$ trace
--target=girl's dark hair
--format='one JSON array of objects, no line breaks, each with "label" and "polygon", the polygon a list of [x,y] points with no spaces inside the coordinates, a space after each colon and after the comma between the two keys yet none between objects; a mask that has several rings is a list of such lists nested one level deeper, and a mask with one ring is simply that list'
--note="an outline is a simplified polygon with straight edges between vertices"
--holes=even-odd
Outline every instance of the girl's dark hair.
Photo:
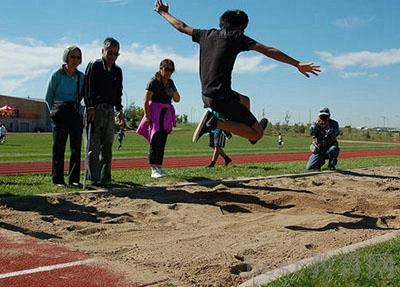
[{"label": "girl's dark hair", "polygon": [[[173,73],[175,71],[175,67],[174,62],[170,59],[165,59],[160,62],[159,69],[166,68],[170,69]],[[156,78],[160,78],[161,76],[160,72],[158,70],[155,75]]]},{"label": "girl's dark hair", "polygon": [[161,61],[159,66],[160,70],[162,68],[168,68],[173,72],[175,71],[175,67],[174,62],[170,59],[165,59]]},{"label": "girl's dark hair", "polygon": [[224,12],[220,18],[220,23],[219,25],[221,29],[230,30],[234,30],[238,28],[242,27],[243,30],[247,27],[249,20],[248,16],[244,11],[240,10],[229,10],[225,12]]}]

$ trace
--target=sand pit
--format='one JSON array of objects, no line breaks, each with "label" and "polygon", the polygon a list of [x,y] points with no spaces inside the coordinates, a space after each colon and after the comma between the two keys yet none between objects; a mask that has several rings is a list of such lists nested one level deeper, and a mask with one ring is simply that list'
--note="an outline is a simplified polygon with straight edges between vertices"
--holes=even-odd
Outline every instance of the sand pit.
[{"label": "sand pit", "polygon": [[17,199],[0,199],[0,226],[66,245],[95,256],[107,259],[117,268],[124,271],[133,279],[145,283],[159,281],[154,286],[236,286],[253,276],[310,256],[365,240],[400,228],[400,168],[389,168],[363,169],[293,178],[262,179],[237,182],[222,182],[209,185],[176,186],[164,187],[140,187],[129,190],[115,190],[103,193],[81,193]]}]

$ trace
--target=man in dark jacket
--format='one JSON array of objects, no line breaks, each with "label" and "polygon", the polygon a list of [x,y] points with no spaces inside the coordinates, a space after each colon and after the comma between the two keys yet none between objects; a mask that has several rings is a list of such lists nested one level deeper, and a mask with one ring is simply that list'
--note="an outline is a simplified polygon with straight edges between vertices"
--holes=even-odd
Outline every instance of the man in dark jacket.
[{"label": "man in dark jacket", "polygon": [[315,122],[311,125],[310,130],[310,134],[313,138],[313,142],[310,147],[311,153],[306,168],[309,170],[315,169],[320,170],[323,165],[325,164],[325,160],[328,159],[328,168],[331,170],[335,170],[340,149],[336,138],[340,134],[338,122],[334,120],[330,119],[330,112],[328,108],[321,109]]},{"label": "man in dark jacket", "polygon": [[[115,117],[118,117],[119,125],[123,127],[125,123],[122,108],[122,70],[115,63],[119,55],[119,42],[113,38],[105,38],[102,53],[102,58],[89,63],[85,73],[85,91],[84,95],[88,125],[91,125],[90,132],[90,140],[88,152],[89,157],[88,162],[88,177],[94,185],[106,185],[111,183],[111,174],[112,146],[114,139],[115,121]],[[116,110],[117,116],[115,114]]]}]

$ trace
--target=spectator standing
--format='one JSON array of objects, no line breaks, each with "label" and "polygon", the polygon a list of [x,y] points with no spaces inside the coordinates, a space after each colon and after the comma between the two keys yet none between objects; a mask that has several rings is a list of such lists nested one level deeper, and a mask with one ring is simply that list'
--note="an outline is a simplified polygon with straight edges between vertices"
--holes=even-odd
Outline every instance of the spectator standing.
[{"label": "spectator standing", "polygon": [[176,124],[176,119],[175,110],[172,104],[172,100],[176,103],[180,101],[180,96],[171,77],[171,76],[175,70],[175,66],[173,61],[169,59],[163,59],[159,66],[159,70],[147,85],[144,97],[144,115],[137,130],[138,134],[143,136],[149,141],[149,163],[151,167],[151,177],[158,178],[165,176],[166,172],[162,167],[164,157],[164,153],[168,135]]},{"label": "spectator standing", "polygon": [[123,81],[122,71],[120,67],[116,65],[116,61],[119,55],[120,45],[118,41],[113,38],[109,37],[104,40],[102,51],[102,57],[89,63],[86,69],[85,76],[86,76],[84,94],[88,126],[91,125],[89,137],[90,137],[88,153],[89,157],[88,172],[88,179],[91,180],[93,185],[105,186],[111,183],[112,178],[111,174],[112,150],[112,145],[114,140],[115,122],[116,117],[120,127],[125,127],[125,121],[123,113],[122,99]]},{"label": "spectator standing", "polygon": [[5,126],[1,121],[0,124],[0,144],[4,144],[5,143],[7,131]]},{"label": "spectator standing", "polygon": [[50,113],[53,125],[52,160],[52,179],[53,183],[59,186],[65,185],[64,176],[64,159],[66,144],[68,137],[70,142],[70,157],[68,177],[68,184],[74,187],[80,187],[80,171],[81,151],[83,124],[83,108],[81,104],[84,79],[84,74],[77,69],[82,61],[82,53],[79,47],[72,45],[64,49],[62,66],[52,74],[49,80],[46,96],[46,100]]},{"label": "spectator standing", "polygon": [[[226,155],[223,148],[225,147],[226,138],[227,138],[226,134],[221,129],[218,128],[212,129],[209,134],[209,147],[213,149],[213,151],[212,158],[210,164],[206,167],[214,167],[218,159],[219,155],[221,155],[224,159],[225,164],[223,165],[228,166],[228,164],[232,162],[232,159]],[[218,113],[217,112],[213,112],[215,117],[219,118],[220,117]]]}]

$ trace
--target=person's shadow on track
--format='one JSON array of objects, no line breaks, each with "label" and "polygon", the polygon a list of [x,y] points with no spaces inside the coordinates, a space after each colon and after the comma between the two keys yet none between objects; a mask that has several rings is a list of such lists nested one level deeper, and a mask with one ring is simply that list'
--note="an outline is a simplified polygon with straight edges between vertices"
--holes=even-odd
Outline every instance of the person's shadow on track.
[{"label": "person's shadow on track", "polygon": [[77,204],[57,196],[53,197],[35,196],[26,196],[21,198],[17,197],[7,198],[0,198],[0,205],[19,211],[37,212],[39,214],[43,216],[51,216],[58,219],[73,221],[83,221],[96,223],[101,221],[102,218],[114,218],[121,215],[99,211],[94,207]]},{"label": "person's shadow on track", "polygon": [[263,185],[249,185],[245,184],[255,180],[256,179],[243,180],[239,181],[233,180],[234,181],[220,180],[214,180],[203,177],[193,177],[188,179],[189,182],[194,182],[199,185],[207,187],[214,188],[220,185],[223,185],[220,189],[224,189],[224,186],[228,188],[240,188],[254,190],[269,192],[292,192],[301,193],[314,194],[313,192],[305,189],[300,189],[282,188],[273,186]]},{"label": "person's shadow on track", "polygon": [[[366,215],[361,215],[355,214],[351,211],[346,211],[342,213],[328,212],[330,214],[339,215],[344,216],[350,218],[358,218],[361,220],[354,222],[332,222],[322,227],[316,228],[294,225],[284,227],[290,230],[304,232],[308,231],[312,231],[321,232],[331,230],[335,230],[339,228],[352,229],[354,230],[359,229],[387,230],[397,230],[400,228],[392,228],[388,227],[387,221],[395,218],[394,216],[380,217],[373,217]],[[380,227],[377,225],[379,221],[387,226],[386,228]]]},{"label": "person's shadow on track", "polygon": [[345,175],[361,177],[366,177],[380,179],[385,179],[400,180],[400,177],[393,176],[389,176],[373,174],[362,173],[349,170],[337,170],[336,173],[339,173]]},{"label": "person's shadow on track", "polygon": [[201,191],[189,192],[184,189],[184,187],[173,187],[154,186],[148,187],[137,188],[127,191],[126,190],[113,192],[108,193],[116,196],[123,197],[127,197],[131,199],[145,199],[154,201],[163,204],[172,204],[181,203],[192,204],[209,205],[219,207],[222,211],[226,211],[232,213],[251,213],[251,210],[244,206],[250,204],[273,210],[285,209],[294,207],[295,205],[291,204],[287,205],[280,205],[273,203],[269,203],[262,200],[258,197],[253,195],[232,193],[225,191],[220,191],[216,190],[212,191]]},{"label": "person's shadow on track", "polygon": [[15,232],[17,232],[33,237],[44,240],[55,239],[62,239],[59,236],[42,231],[35,231],[24,228],[11,224],[3,222],[0,222],[0,228],[8,230]]}]

